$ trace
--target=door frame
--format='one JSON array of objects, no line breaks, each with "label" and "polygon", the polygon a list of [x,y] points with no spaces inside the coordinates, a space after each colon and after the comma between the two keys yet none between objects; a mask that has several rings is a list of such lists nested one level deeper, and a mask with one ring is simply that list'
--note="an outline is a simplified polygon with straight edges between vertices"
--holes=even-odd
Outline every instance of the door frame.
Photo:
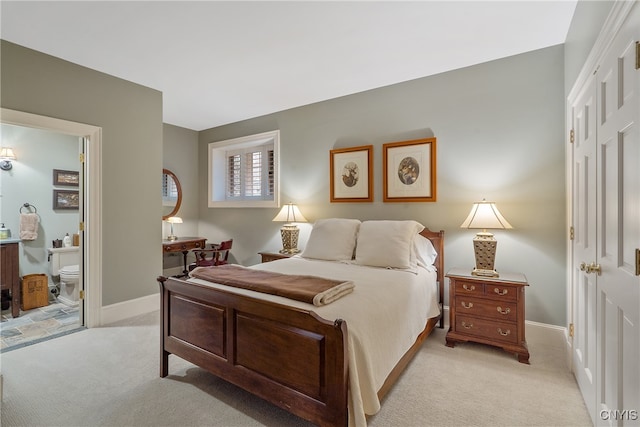
[{"label": "door frame", "polygon": [[83,258],[85,259],[83,274],[85,297],[84,323],[87,328],[101,326],[102,322],[102,252],[101,203],[102,197],[101,170],[102,128],[90,125],[3,108],[0,108],[0,123],[32,128],[65,134],[86,139],[85,148],[85,179],[83,189],[83,197],[86,208],[84,215],[84,237],[82,241]]}]

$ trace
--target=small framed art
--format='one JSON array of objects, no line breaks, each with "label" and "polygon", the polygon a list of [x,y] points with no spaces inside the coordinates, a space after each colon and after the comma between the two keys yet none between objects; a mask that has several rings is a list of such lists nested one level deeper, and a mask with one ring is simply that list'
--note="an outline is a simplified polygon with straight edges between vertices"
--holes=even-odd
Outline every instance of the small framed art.
[{"label": "small framed art", "polygon": [[53,184],[59,186],[72,186],[79,187],[79,171],[74,171],[53,169]]},{"label": "small framed art", "polygon": [[60,209],[75,210],[79,209],[79,191],[71,190],[53,190],[53,209]]},{"label": "small framed art", "polygon": [[355,147],[330,150],[330,202],[373,202],[373,145]]},{"label": "small framed art", "polygon": [[397,142],[383,144],[383,202],[436,202],[436,138],[425,138],[425,139]]}]

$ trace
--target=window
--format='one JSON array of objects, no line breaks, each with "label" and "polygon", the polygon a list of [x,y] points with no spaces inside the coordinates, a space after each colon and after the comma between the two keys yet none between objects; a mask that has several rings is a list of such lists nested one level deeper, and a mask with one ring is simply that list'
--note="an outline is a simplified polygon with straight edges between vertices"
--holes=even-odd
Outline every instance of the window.
[{"label": "window", "polygon": [[260,134],[218,142],[209,143],[209,207],[279,207],[279,184],[278,180],[279,148],[279,130]]}]

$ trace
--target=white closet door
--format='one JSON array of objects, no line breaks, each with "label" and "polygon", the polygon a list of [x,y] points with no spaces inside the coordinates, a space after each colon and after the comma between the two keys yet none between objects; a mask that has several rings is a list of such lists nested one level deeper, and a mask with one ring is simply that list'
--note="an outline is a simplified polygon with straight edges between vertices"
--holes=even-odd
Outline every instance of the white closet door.
[{"label": "white closet door", "polygon": [[597,202],[597,262],[600,266],[601,274],[597,276],[597,384],[597,425],[640,425],[640,278],[637,274],[636,250],[640,247],[640,71],[636,68],[636,43],[640,38],[640,7],[636,6],[616,37],[597,73],[598,133]]},{"label": "white closet door", "polygon": [[573,292],[572,296],[574,317],[573,362],[575,376],[593,420],[596,407],[596,392],[595,387],[596,365],[596,277],[592,274],[588,274],[585,266],[596,259],[596,137],[596,79],[592,76],[586,83],[571,108],[572,126],[574,132],[573,155],[573,193],[572,206],[574,230],[572,270]]}]

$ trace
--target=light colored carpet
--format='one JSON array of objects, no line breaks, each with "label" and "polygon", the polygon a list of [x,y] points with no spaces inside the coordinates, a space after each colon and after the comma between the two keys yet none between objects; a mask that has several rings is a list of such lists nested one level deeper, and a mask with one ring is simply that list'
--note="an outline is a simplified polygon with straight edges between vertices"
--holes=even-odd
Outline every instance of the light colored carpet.
[{"label": "light colored carpet", "polygon": [[[159,378],[159,312],[104,327],[90,329],[2,354],[1,369],[4,379],[1,425],[6,426],[305,426],[309,424],[253,396],[174,356],[170,356],[170,376],[163,379]],[[473,344],[459,345],[452,349],[444,345],[445,330],[437,329],[427,341],[384,401],[380,412],[368,420],[371,427],[403,426],[590,426],[591,422],[572,374],[566,368],[561,350],[545,343],[529,343],[532,365],[519,364],[515,357],[491,347]]]}]

